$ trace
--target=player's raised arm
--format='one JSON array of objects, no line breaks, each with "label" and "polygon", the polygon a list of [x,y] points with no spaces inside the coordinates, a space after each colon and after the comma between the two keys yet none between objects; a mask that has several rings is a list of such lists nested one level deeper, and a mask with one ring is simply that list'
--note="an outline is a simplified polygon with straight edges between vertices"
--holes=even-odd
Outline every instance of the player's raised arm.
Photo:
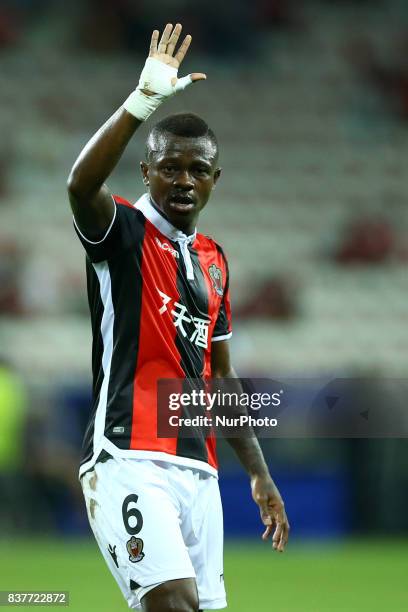
[{"label": "player's raised arm", "polygon": [[68,188],[69,198],[76,222],[82,232],[92,238],[100,234],[109,227],[114,215],[114,204],[105,182],[117,164],[129,141],[137,129],[167,98],[184,89],[193,82],[207,78],[203,73],[194,73],[182,78],[177,78],[178,69],[186,54],[191,42],[191,35],[186,36],[177,51],[176,50],[182,28],[181,24],[167,24],[159,41],[159,33],[156,29],[152,35],[149,54],[142,72],[136,90],[132,92],[123,105],[108,120],[88,142],[75,162],[68,179]]}]

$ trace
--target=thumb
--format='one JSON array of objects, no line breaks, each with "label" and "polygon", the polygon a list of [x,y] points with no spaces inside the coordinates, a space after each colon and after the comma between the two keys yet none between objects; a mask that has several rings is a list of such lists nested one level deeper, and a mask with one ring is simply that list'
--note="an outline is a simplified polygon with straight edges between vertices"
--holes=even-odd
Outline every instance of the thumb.
[{"label": "thumb", "polygon": [[193,83],[194,82],[200,80],[206,80],[207,78],[206,74],[202,73],[192,73],[188,76],[190,76]]},{"label": "thumb", "polygon": [[184,77],[177,79],[175,83],[172,82],[175,92],[183,90],[194,82],[200,80],[206,80],[206,75],[202,73],[193,73]]}]

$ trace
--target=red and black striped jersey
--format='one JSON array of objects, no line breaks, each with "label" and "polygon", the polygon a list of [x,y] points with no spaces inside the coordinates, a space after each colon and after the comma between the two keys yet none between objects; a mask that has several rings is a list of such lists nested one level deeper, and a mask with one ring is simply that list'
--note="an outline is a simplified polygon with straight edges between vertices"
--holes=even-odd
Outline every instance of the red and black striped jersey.
[{"label": "red and black striped jersey", "polygon": [[112,456],[152,458],[203,469],[215,474],[217,465],[214,437],[188,439],[184,437],[160,438],[157,434],[157,380],[163,379],[204,378],[211,376],[211,342],[227,339],[231,336],[228,265],[221,247],[210,238],[199,233],[188,236],[173,226],[151,202],[149,195],[145,195],[134,205],[114,195],[115,213],[111,225],[101,240],[92,243],[74,226],[86,251],[87,283],[93,336],[92,359],[93,381],[93,403],[89,422],[85,433],[80,474],[91,468],[104,450]]}]

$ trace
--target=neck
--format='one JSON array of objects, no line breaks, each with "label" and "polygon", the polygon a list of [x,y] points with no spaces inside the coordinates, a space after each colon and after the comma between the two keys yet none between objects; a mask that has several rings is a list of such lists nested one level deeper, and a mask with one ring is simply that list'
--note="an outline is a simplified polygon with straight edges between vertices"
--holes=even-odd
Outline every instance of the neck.
[{"label": "neck", "polygon": [[196,228],[197,215],[194,219],[179,219],[173,220],[169,218],[166,214],[156,203],[150,195],[150,202],[157,212],[177,229],[181,231],[188,236],[192,235]]},{"label": "neck", "polygon": [[195,222],[189,221],[184,222],[186,223],[179,222],[181,221],[174,222],[170,220],[169,220],[172,225],[182,232],[188,236],[192,235],[194,233],[196,225]]}]

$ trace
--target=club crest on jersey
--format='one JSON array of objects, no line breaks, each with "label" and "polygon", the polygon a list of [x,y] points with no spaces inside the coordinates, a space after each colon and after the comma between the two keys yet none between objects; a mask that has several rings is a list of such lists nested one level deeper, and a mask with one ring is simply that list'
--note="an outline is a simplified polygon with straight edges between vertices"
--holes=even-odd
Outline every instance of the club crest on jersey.
[{"label": "club crest on jersey", "polygon": [[179,253],[172,247],[166,242],[161,242],[159,238],[155,235],[155,240],[158,245],[162,250],[167,251],[174,257],[177,259],[179,258]]},{"label": "club crest on jersey", "polygon": [[220,268],[219,268],[214,264],[212,264],[208,269],[209,274],[212,281],[213,287],[215,291],[216,291],[218,295],[223,296],[223,291],[222,272]]},{"label": "club crest on jersey", "polygon": [[126,542],[126,547],[129,554],[129,560],[134,563],[141,561],[144,557],[143,548],[144,544],[142,539],[133,536]]}]

